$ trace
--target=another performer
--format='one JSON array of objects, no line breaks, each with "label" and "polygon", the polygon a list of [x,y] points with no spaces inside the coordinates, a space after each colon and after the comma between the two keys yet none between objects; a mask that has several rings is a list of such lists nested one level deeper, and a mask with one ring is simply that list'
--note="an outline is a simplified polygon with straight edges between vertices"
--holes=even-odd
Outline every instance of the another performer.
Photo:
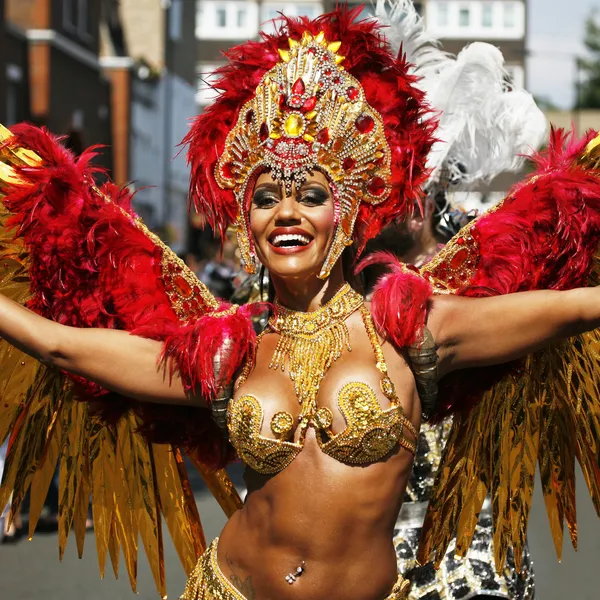
[{"label": "another performer", "polygon": [[[475,188],[482,188],[503,171],[516,171],[522,167],[523,158],[541,145],[547,132],[547,121],[529,93],[514,86],[504,68],[504,60],[499,50],[490,44],[476,43],[469,45],[456,56],[444,52],[439,41],[428,35],[423,20],[417,13],[411,0],[387,1],[380,0],[377,5],[377,16],[388,28],[387,38],[392,41],[394,49],[402,48],[412,66],[412,73],[419,77],[418,86],[425,91],[427,102],[439,113],[438,138],[428,160],[431,174],[424,186],[427,196],[405,224],[391,226],[368,246],[398,252],[402,261],[421,268],[476,215],[462,210],[450,200],[458,192],[466,193]],[[416,559],[425,513],[451,425],[451,418],[439,424],[424,423],[421,428],[413,469],[394,534],[399,571],[412,581],[409,599],[445,600],[495,597],[510,600],[531,600],[534,596],[534,574],[528,548],[524,547],[521,572],[516,571],[512,551],[508,552],[506,563],[500,574],[494,569],[491,503],[489,498],[485,501],[468,555],[463,560],[455,557],[455,545],[451,542],[439,569],[430,563],[419,565]]]},{"label": "another performer", "polygon": [[[393,271],[379,282],[369,306],[351,284],[352,244],[358,250],[388,222],[409,212],[419,197],[435,126],[405,61],[394,56],[373,22],[354,22],[359,10],[339,10],[316,19],[284,19],[278,33],[233,49],[216,85],[223,91],[211,108],[197,119],[189,135],[193,198],[219,232],[235,223],[246,269],[255,271],[257,259],[268,268],[275,291],[275,309],[265,333],[255,339],[248,307],[221,305],[131,213],[126,192],[94,186],[89,152],[74,160],[49,134],[24,125],[3,136],[1,177],[5,217],[1,253],[0,333],[5,341],[0,354],[3,380],[0,433],[11,432],[0,506],[12,490],[14,507],[31,486],[33,522],[58,456],[61,462],[59,541],[62,549],[72,524],[81,551],[90,493],[101,569],[108,554],[115,566],[121,549],[134,584],[139,534],[163,596],[161,512],[190,575],[184,599],[279,598],[370,600],[405,598],[409,583],[397,574],[392,534],[411,469],[422,412],[440,417],[455,411],[454,423],[426,521],[421,558],[440,560],[456,532],[458,552],[465,553],[488,487],[492,495],[497,566],[501,566],[511,545],[519,568],[537,455],[556,538],[564,516],[572,526],[574,501],[570,457],[577,451],[595,496],[599,401],[593,382],[600,339],[592,330],[600,325],[600,293],[594,284],[594,257],[600,238],[600,191],[594,135],[563,150],[564,137],[556,132],[535,176],[517,187],[500,208],[474,222],[419,274],[388,257]],[[179,448],[189,452],[231,517],[220,536],[193,564],[205,545]],[[248,497],[241,507],[222,472],[208,470],[232,459],[234,450],[247,466]],[[507,364],[474,374],[461,379],[461,369]],[[448,377],[456,377],[435,402],[436,381],[443,386]],[[426,343],[435,339],[439,360]]]}]

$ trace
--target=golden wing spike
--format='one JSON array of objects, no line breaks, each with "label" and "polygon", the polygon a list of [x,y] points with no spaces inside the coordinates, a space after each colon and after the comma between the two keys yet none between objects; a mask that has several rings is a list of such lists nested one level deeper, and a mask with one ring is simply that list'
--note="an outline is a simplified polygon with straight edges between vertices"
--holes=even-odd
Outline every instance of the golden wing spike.
[{"label": "golden wing spike", "polygon": [[136,501],[137,488],[134,484],[137,478],[137,469],[133,453],[131,436],[135,433],[131,431],[129,421],[123,418],[119,422],[117,428],[117,454],[115,474],[116,507],[115,511],[116,529],[117,538],[122,549],[130,584],[135,593],[137,586],[138,530],[137,509],[133,511]]},{"label": "golden wing spike", "polygon": [[43,509],[46,497],[55,472],[59,457],[60,451],[60,441],[62,437],[60,421],[56,418],[46,453],[41,464],[32,479],[30,490],[29,525],[29,539],[31,539],[36,529],[39,518]]},{"label": "golden wing spike", "polygon": [[136,417],[130,413],[128,417],[131,434],[132,451],[136,469],[136,480],[138,488],[134,493],[133,498],[138,520],[138,528],[159,593],[163,596],[167,593],[164,572],[164,561],[162,555],[162,543],[161,520],[158,511],[158,506],[154,481],[154,468],[152,462],[152,451],[147,442],[136,431],[138,424]]},{"label": "golden wing spike", "polygon": [[[90,498],[92,487],[90,479],[89,463],[86,459],[83,470],[80,473],[80,480],[78,488],[73,520],[73,527],[75,535],[78,557],[82,559],[85,541],[87,529],[86,525],[90,503]],[[86,437],[84,441],[84,445],[81,449],[81,453],[85,456],[89,456],[89,441]]]},{"label": "golden wing spike", "polygon": [[[200,532],[192,524],[199,521],[195,499],[187,493],[190,486],[184,469],[183,474],[184,480],[181,479],[182,475],[178,467],[178,456],[182,460],[178,449],[165,445],[153,445],[153,454],[156,473],[156,479],[162,511],[176,550],[187,574],[191,573],[206,544],[200,546],[196,541],[198,534],[203,542],[205,537],[200,527]],[[196,519],[189,519],[190,510],[195,512]]]},{"label": "golden wing spike", "polygon": [[114,485],[115,475],[114,471],[116,462],[116,433],[113,428],[92,419],[90,430],[90,462],[92,489],[92,513],[94,524],[94,531],[96,539],[96,546],[101,576],[104,578],[106,557],[109,548],[111,532],[113,525],[115,506],[115,490]]},{"label": "golden wing spike", "polygon": [[72,527],[81,479],[81,473],[85,468],[85,462],[89,459],[80,451],[85,445],[84,441],[87,434],[87,404],[71,399],[64,407],[61,413],[61,421],[63,433],[62,448],[59,469],[59,506],[58,521],[59,555],[61,561],[67,544],[69,533]]},{"label": "golden wing spike", "polygon": [[327,45],[327,50],[328,50],[335,54],[340,48],[342,43],[339,41],[334,41],[336,42],[332,42]]},{"label": "golden wing spike", "polygon": [[289,51],[281,49],[279,49],[278,52],[280,57],[283,61],[287,63],[289,62],[291,57]]},{"label": "golden wing spike", "polygon": [[[113,514],[113,520],[111,525],[109,539],[108,548],[114,575],[116,580],[118,579],[119,573],[119,538],[116,525],[116,519]],[[102,574],[102,579],[104,576]]]}]

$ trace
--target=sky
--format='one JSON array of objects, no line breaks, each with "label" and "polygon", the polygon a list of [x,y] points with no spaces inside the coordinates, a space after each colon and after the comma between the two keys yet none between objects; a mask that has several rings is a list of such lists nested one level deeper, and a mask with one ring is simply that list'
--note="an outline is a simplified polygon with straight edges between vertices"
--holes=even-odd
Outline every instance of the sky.
[{"label": "sky", "polygon": [[529,9],[528,70],[528,88],[535,96],[546,97],[561,108],[571,108],[574,101],[574,86],[576,79],[575,56],[585,54],[582,42],[584,35],[584,26],[586,18],[594,8],[598,9],[600,18],[600,0],[528,0]]}]

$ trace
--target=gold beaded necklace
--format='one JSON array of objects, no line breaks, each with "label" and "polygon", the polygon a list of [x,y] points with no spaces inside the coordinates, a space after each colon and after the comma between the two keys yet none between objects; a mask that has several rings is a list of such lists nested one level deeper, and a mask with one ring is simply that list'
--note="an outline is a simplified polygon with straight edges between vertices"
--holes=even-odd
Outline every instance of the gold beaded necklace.
[{"label": "gold beaded necklace", "polygon": [[302,406],[301,417],[309,417],[315,414],[316,406],[316,399],[321,382],[330,367],[341,355],[344,349],[351,350],[349,335],[345,320],[364,304],[363,297],[351,288],[349,284],[345,284],[330,301],[315,311],[306,313],[290,310],[276,301],[276,314],[269,319],[269,328],[280,335],[277,346],[268,368],[287,370],[293,383],[298,400]]}]

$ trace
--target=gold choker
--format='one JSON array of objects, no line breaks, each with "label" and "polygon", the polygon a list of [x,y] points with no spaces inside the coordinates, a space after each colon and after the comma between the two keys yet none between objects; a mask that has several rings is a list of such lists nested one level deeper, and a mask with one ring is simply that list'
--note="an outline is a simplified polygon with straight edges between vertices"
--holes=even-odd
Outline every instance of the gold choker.
[{"label": "gold choker", "polygon": [[345,347],[351,352],[349,334],[345,321],[349,316],[364,304],[363,297],[351,288],[349,284],[345,284],[329,302],[313,312],[299,312],[288,309],[276,301],[276,313],[269,321],[270,329],[281,335],[268,368],[287,370],[293,383],[298,400],[302,406],[301,417],[310,417],[316,412],[316,399],[321,382],[330,367],[341,355]]}]

